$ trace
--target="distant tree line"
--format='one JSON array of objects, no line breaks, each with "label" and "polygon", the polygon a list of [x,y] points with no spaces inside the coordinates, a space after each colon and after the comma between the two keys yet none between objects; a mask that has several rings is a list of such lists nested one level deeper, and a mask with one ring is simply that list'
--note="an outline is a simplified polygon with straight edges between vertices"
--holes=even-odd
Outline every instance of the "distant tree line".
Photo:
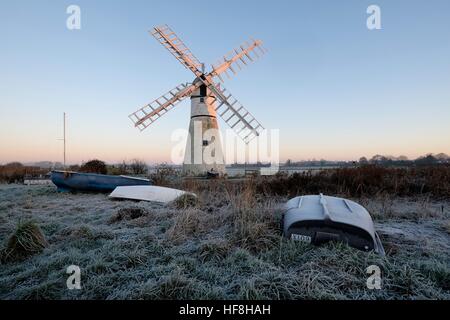
[{"label": "distant tree line", "polygon": [[23,183],[26,178],[29,177],[45,176],[49,170],[34,166],[26,166],[21,163],[17,162],[12,162],[4,165],[0,165],[0,183]]},{"label": "distant tree line", "polygon": [[435,155],[429,154],[419,157],[413,160],[409,160],[406,156],[402,156],[396,157],[390,156],[376,155],[369,159],[362,157],[358,160],[360,165],[365,165],[372,164],[384,166],[426,166],[433,165],[446,164],[450,163],[450,157],[444,153],[440,153]]},{"label": "distant tree line", "polygon": [[421,166],[445,164],[450,164],[450,157],[444,153],[440,153],[435,155],[429,154],[416,158],[418,159],[411,160],[404,156],[397,157],[386,155],[375,155],[369,159],[362,157],[357,161],[331,161],[323,159],[317,160],[316,159],[303,161],[293,161],[289,159],[281,166],[290,167],[351,167],[359,165],[368,165],[391,166],[402,166],[406,167],[413,166]]}]

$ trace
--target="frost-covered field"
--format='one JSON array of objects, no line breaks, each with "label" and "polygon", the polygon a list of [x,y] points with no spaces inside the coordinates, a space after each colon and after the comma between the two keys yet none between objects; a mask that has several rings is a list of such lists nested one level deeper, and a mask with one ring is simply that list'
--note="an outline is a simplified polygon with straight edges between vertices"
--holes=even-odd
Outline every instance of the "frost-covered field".
[{"label": "frost-covered field", "polygon": [[[105,194],[57,193],[53,186],[0,185],[0,244],[5,248],[19,221],[34,221],[41,229],[48,243],[44,251],[22,259],[2,262],[0,266],[0,299],[341,299],[414,299],[419,298],[450,299],[450,242],[449,201],[433,201],[426,198],[408,198],[384,197],[354,199],[367,207],[373,216],[387,253],[385,258],[337,244],[315,247],[287,241],[281,238],[278,229],[280,214],[279,207],[286,198],[258,198],[247,187],[237,188],[217,181],[217,186],[198,192],[201,201],[196,206],[179,209],[174,206],[165,207],[149,203],[111,200]],[[382,290],[369,290],[366,285],[366,267],[377,264],[382,270]],[[66,269],[70,264],[81,267],[81,290],[68,290]],[[137,207],[144,210],[126,211]]]}]

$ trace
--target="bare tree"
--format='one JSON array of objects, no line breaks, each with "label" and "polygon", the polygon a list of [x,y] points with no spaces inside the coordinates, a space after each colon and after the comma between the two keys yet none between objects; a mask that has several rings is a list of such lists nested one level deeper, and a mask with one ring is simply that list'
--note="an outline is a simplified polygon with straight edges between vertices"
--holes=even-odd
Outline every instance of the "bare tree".
[{"label": "bare tree", "polygon": [[121,164],[118,165],[118,170],[120,174],[127,174],[129,170],[129,166],[125,161],[124,159]]},{"label": "bare tree", "polygon": [[145,162],[142,161],[137,159],[133,159],[131,162],[131,164],[129,166],[133,174],[139,175],[142,174],[147,174],[148,170],[148,168]]}]

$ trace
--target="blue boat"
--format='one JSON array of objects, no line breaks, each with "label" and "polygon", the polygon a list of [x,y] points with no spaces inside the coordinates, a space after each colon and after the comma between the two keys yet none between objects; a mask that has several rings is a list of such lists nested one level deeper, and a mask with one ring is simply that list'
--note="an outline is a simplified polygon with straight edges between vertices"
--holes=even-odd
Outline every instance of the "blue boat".
[{"label": "blue boat", "polygon": [[152,185],[149,179],[125,176],[108,175],[88,173],[83,173],[68,171],[61,171],[53,170],[51,173],[51,180],[57,187],[59,191],[84,191],[107,192],[113,191],[116,187],[121,186]]}]

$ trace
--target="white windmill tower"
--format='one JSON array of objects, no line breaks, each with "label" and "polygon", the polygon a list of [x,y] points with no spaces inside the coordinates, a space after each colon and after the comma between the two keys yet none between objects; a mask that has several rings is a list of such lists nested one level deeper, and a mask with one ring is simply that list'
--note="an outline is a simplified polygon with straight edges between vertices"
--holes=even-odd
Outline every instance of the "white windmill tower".
[{"label": "white windmill tower", "polygon": [[204,67],[180,39],[166,24],[155,28],[150,32],[175,58],[194,73],[195,77],[192,83],[182,83],[159,98],[128,116],[141,131],[165,114],[186,97],[191,97],[191,117],[188,138],[183,166],[183,175],[202,176],[212,171],[221,174],[225,174],[225,166],[217,120],[218,113],[225,121],[246,144],[260,134],[264,129],[258,121],[222,86],[214,81],[216,77],[223,83],[221,75],[226,74],[229,78],[228,69],[235,75],[236,71],[233,66],[237,65],[241,69],[240,61],[244,66],[249,61],[259,57],[256,51],[257,47],[261,53],[265,52],[261,40],[254,40],[246,43],[225,56],[216,65],[212,65],[212,69],[209,73],[205,73]]}]

